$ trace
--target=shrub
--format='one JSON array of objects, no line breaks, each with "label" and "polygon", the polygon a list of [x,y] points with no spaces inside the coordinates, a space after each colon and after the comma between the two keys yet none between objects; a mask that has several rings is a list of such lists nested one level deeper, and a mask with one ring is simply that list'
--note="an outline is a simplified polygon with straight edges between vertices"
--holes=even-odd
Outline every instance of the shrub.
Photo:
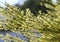
[{"label": "shrub", "polygon": [[[44,15],[41,15],[41,11],[39,11],[39,15],[37,17],[33,15],[33,13],[31,13],[31,11],[29,9],[26,9],[26,11],[20,10],[20,9],[18,9],[17,7],[9,6],[7,9],[4,9],[4,8],[0,8],[0,15],[2,15],[3,17],[2,19],[0,19],[1,23],[3,23],[3,24],[1,24],[1,31],[3,28],[4,30],[11,30],[12,32],[18,32],[18,33],[22,33],[23,35],[29,39],[28,42],[59,42],[60,41],[60,20],[59,19],[60,19],[60,12],[59,11],[60,8],[59,8],[60,6],[58,7],[57,5],[56,9],[57,11],[54,13],[54,12],[49,12],[49,11],[48,12],[49,12],[49,14],[44,14]],[[13,42],[20,42],[20,39],[18,38],[17,41],[15,41],[17,39],[10,36],[7,36],[7,38],[9,38],[10,40],[13,40]],[[24,42],[24,41],[21,41],[21,42]],[[7,40],[6,38],[5,40]],[[43,35],[41,36],[41,35]],[[57,8],[58,7],[58,8]],[[8,42],[8,41],[7,42]]]}]

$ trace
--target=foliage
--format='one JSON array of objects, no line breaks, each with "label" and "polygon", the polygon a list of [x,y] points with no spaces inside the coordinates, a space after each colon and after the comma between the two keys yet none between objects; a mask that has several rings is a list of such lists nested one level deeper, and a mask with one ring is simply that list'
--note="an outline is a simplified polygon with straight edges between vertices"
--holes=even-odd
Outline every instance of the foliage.
[{"label": "foliage", "polygon": [[[47,10],[49,10],[49,11],[54,11],[54,8],[51,8],[51,7],[55,7],[55,5],[52,4],[52,2],[51,2],[52,0],[28,0],[22,5],[20,7],[22,10],[26,10],[28,7],[32,13],[34,13],[37,16],[38,15],[38,12],[40,10],[42,11],[42,13],[44,13],[47,14],[48,12]],[[49,7],[46,6],[47,4]],[[18,5],[15,5],[19,7]],[[49,7],[50,7],[50,8]]]},{"label": "foliage", "polygon": [[[18,10],[18,8],[14,6],[13,8],[13,6],[9,6],[7,9],[1,8],[0,9],[0,16],[2,16],[4,17],[0,19],[0,30],[4,29],[5,30],[10,30],[14,32],[22,33],[24,36],[28,38],[28,41],[25,41],[28,42],[60,42],[60,19],[59,21],[60,17],[60,7],[58,4],[55,8],[55,10],[58,10],[56,12],[52,12],[48,11],[49,14],[47,14],[41,15],[41,11],[39,11],[39,15],[37,17],[32,13],[31,12],[29,9],[26,9],[26,11],[20,10],[20,7]],[[10,42],[25,42],[24,40],[19,39],[19,37],[11,37],[8,33],[5,37],[1,36],[0,38],[3,37],[6,42],[8,42],[10,39]],[[41,35],[42,35],[42,36],[41,37]],[[13,40],[14,41],[12,41],[12,40]]]},{"label": "foliage", "polygon": [[57,0],[57,4],[59,4],[60,6],[60,0]]}]

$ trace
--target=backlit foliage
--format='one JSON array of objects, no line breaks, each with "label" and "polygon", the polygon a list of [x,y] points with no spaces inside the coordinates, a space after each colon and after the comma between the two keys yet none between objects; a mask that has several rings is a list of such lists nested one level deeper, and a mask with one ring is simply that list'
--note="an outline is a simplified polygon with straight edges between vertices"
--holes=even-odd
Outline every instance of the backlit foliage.
[{"label": "backlit foliage", "polygon": [[[21,10],[18,8],[14,6],[13,8],[13,6],[9,6],[7,9],[1,8],[0,9],[0,16],[2,16],[2,18],[0,20],[0,30],[4,29],[5,30],[11,30],[12,32],[16,32],[21,33],[26,37],[29,39],[25,42],[60,42],[60,7],[58,4],[55,9],[57,11],[55,12],[49,12],[48,10],[48,14],[41,15],[41,11],[39,11],[39,14],[36,18],[35,14],[34,16],[32,12],[31,14],[31,11],[28,9],[26,9],[26,11]],[[21,38],[16,37],[12,37],[8,34],[7,33],[5,37],[1,36],[0,37],[1,38],[3,38],[5,42],[24,42],[26,41],[19,39]]]}]

